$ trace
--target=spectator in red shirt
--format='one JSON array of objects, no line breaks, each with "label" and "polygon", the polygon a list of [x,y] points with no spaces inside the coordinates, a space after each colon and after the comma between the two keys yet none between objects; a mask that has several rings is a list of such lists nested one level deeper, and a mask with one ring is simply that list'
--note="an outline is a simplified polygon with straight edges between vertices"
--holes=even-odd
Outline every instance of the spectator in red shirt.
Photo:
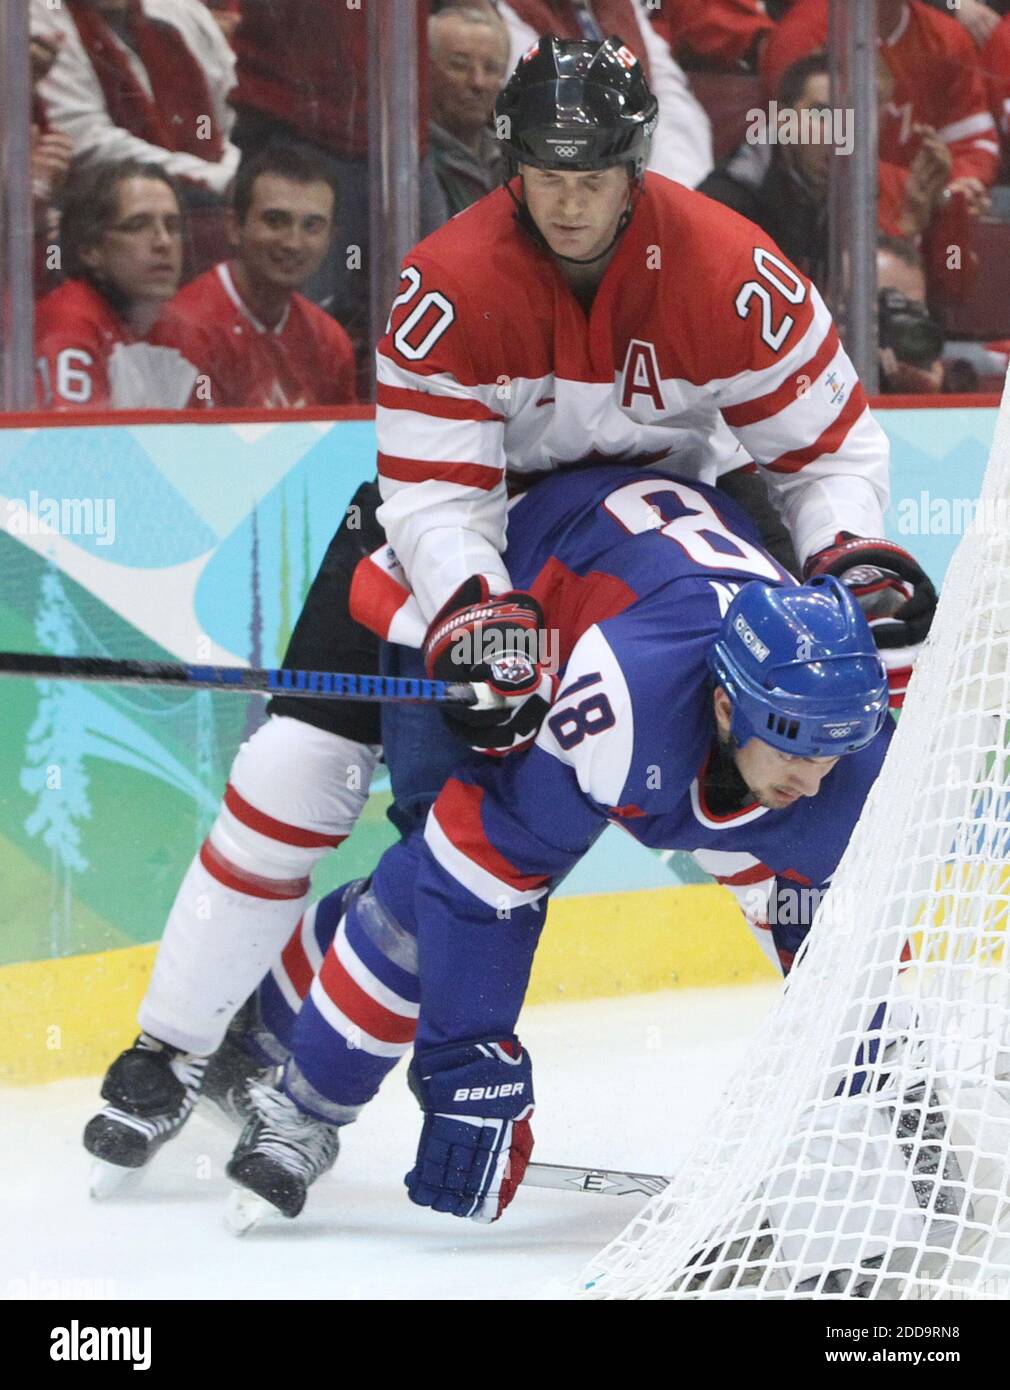
[{"label": "spectator in red shirt", "polygon": [[1000,22],[982,51],[980,61],[988,86],[991,109],[1001,138],[1004,167],[1010,165],[1010,13]]},{"label": "spectator in red shirt", "polygon": [[276,145],[242,166],[235,187],[229,227],[236,254],[191,282],[169,304],[151,337],[160,346],[176,348],[198,373],[192,404],[231,408],[278,408],[349,403],[356,400],[354,355],[348,335],[336,321],[297,291],[321,265],[334,232],[336,188],[327,162],[300,149]]},{"label": "spectator in red shirt", "polygon": [[[921,142],[921,128],[932,129],[950,148],[953,159],[949,188],[952,193],[963,193],[974,216],[988,205],[986,190],[997,174],[999,150],[975,43],[959,23],[920,0],[878,0],[878,29],[881,52],[895,79],[895,91],[882,114],[880,129],[880,159],[906,167],[912,162]],[[799,0],[775,28],[764,49],[762,72],[768,92],[775,91],[786,68],[808,52],[824,48],[828,35],[829,0]]]},{"label": "spectator in red shirt", "polygon": [[678,61],[701,60],[706,66],[736,71],[753,71],[757,68],[763,48],[775,26],[762,0],[707,0],[702,5],[696,0],[664,0],[663,6],[652,14],[654,23],[667,40]]},{"label": "spectator in red shirt", "polygon": [[[301,288],[304,294],[336,317],[349,330],[364,360],[375,345],[368,340],[369,229],[368,6],[337,0],[240,0],[241,20],[232,40],[237,57],[237,88],[232,99],[238,115],[233,138],[249,159],[273,142],[303,145],[329,158],[341,201],[341,235],[315,276]],[[417,22],[419,102],[420,202],[421,234],[426,234],[447,220],[448,213],[435,174],[426,158],[428,111],[427,21],[431,0],[412,0]]]},{"label": "spectator in red shirt", "polygon": [[158,352],[143,341],[165,302],[175,294],[180,280],[183,251],[183,219],[175,187],[160,167],[129,161],[84,173],[67,187],[61,222],[61,253],[66,282],[41,300],[36,309],[36,352],[38,361],[40,406],[64,411],[183,405],[191,392],[196,373],[172,353]]}]

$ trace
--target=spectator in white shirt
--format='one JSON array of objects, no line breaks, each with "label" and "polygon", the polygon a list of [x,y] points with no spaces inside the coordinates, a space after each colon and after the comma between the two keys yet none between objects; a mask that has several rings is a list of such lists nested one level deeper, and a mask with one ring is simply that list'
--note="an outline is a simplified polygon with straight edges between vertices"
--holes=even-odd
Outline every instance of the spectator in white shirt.
[{"label": "spectator in white shirt", "polygon": [[234,84],[235,59],[218,25],[200,0],[63,0],[55,8],[46,0],[30,0],[31,32],[59,43],[56,60],[38,88],[53,126],[70,136],[76,163],[83,165],[118,163],[128,158],[160,166],[186,189],[221,201],[239,165],[239,151],[228,138],[235,118],[226,98]]}]

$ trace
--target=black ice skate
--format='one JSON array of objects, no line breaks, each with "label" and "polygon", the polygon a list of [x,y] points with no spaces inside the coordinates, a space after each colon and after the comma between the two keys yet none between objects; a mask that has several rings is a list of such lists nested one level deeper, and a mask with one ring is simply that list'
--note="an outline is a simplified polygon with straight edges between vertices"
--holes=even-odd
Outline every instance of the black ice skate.
[{"label": "black ice skate", "polygon": [[114,1170],[136,1170],[145,1166],[161,1146],[181,1129],[192,1111],[202,1084],[208,1058],[187,1053],[141,1033],[134,1045],[115,1059],[102,1084],[101,1095],[108,1104],[86,1124],[83,1139],[85,1148],[99,1163],[92,1175],[92,1195],[105,1195],[116,1186]]},{"label": "black ice skate", "polygon": [[[209,1059],[200,1096],[201,1101],[208,1102],[214,1118],[224,1119],[232,1130],[243,1128],[253,1113],[247,1090],[253,1081],[272,1083],[279,1072],[276,1063],[266,1063],[262,1055],[252,1055],[263,1027],[257,1024],[255,998],[250,998],[230,1024],[221,1046]],[[270,1042],[276,1050],[280,1045],[271,1037]]]},{"label": "black ice skate", "polygon": [[[339,1128],[301,1112],[292,1100],[276,1088],[254,1081],[248,1088],[252,1114],[240,1138],[227,1168],[227,1177],[248,1191],[236,1195],[226,1220],[235,1234],[241,1234],[259,1222],[266,1202],[288,1218],[296,1217],[304,1206],[309,1186],[334,1165],[339,1149]],[[246,1193],[255,1194],[251,1202]]]}]

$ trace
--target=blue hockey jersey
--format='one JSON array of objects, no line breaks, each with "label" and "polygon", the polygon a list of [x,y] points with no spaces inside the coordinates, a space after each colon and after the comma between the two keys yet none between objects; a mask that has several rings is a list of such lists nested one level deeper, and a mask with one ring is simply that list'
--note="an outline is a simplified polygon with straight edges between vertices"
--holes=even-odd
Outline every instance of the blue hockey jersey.
[{"label": "blue hockey jersey", "polygon": [[446,783],[408,854],[388,855],[376,872],[373,889],[399,922],[417,934],[421,1002],[418,1045],[513,1032],[550,891],[611,823],[652,847],[690,851],[703,867],[733,891],[769,953],[787,970],[847,842],[889,744],[890,723],[867,748],[841,759],[823,781],[818,795],[777,811],[755,804],[721,815],[710,808],[705,779],[716,736],[706,656],[736,590],[751,580],[794,583],[761,548],[752,521],[712,487],[630,467],[600,466],[548,479],[512,505],[507,561],[515,586],[535,593],[558,640],[559,690],[532,749],[511,759],[466,761]]}]

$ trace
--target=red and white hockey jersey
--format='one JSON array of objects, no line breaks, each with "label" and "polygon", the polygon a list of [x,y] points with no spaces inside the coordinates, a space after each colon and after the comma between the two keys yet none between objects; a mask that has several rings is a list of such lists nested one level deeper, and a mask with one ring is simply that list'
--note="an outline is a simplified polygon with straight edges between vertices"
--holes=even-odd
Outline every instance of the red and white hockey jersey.
[{"label": "red and white hockey jersey", "polygon": [[38,402],[40,407],[60,410],[107,409],[112,405],[108,362],[117,348],[136,341],[129,327],[103,296],[86,281],[77,279],[67,281],[41,300],[36,307],[35,335],[38,376]]},{"label": "red and white hockey jersey", "polygon": [[177,349],[199,372],[193,404],[229,408],[281,408],[354,403],[356,399],[354,354],[348,334],[331,316],[295,292],[279,324],[270,329],[258,321],[241,298],[227,263],[223,261],[188,284],[170,301],[150,336],[150,342]]},{"label": "red and white hockey jersey", "polygon": [[[986,87],[975,44],[958,21],[917,0],[906,0],[896,30],[881,43],[881,52],[895,79],[894,91],[882,114],[879,138],[879,158],[895,164],[909,165],[921,145],[914,128],[919,123],[932,126],[950,149],[953,157],[951,180],[972,175],[989,185],[996,177],[999,159],[997,132],[988,104]],[[798,59],[827,46],[829,0],[800,0],[776,27],[765,46],[760,67],[769,95],[774,95],[786,70]]]},{"label": "red and white hockey jersey", "polygon": [[651,173],[587,317],[551,257],[518,225],[507,190],[498,190],[451,220],[407,255],[388,330],[376,354],[378,464],[383,503],[378,514],[427,620],[469,574],[483,573],[497,592],[510,586],[502,552],[507,514],[506,476],[532,475],[590,457],[611,461],[639,458],[707,482],[752,458],[764,466],[802,558],[829,544],[839,530],[880,536],[888,493],[888,447],[820,295],[758,228],[726,207]]},{"label": "red and white hockey jersey", "polygon": [[36,308],[37,400],[40,408],[63,411],[144,408],[176,409],[186,405],[197,373],[178,353],[138,339],[127,322],[94,286],[84,279],[70,279],[40,300]]}]

